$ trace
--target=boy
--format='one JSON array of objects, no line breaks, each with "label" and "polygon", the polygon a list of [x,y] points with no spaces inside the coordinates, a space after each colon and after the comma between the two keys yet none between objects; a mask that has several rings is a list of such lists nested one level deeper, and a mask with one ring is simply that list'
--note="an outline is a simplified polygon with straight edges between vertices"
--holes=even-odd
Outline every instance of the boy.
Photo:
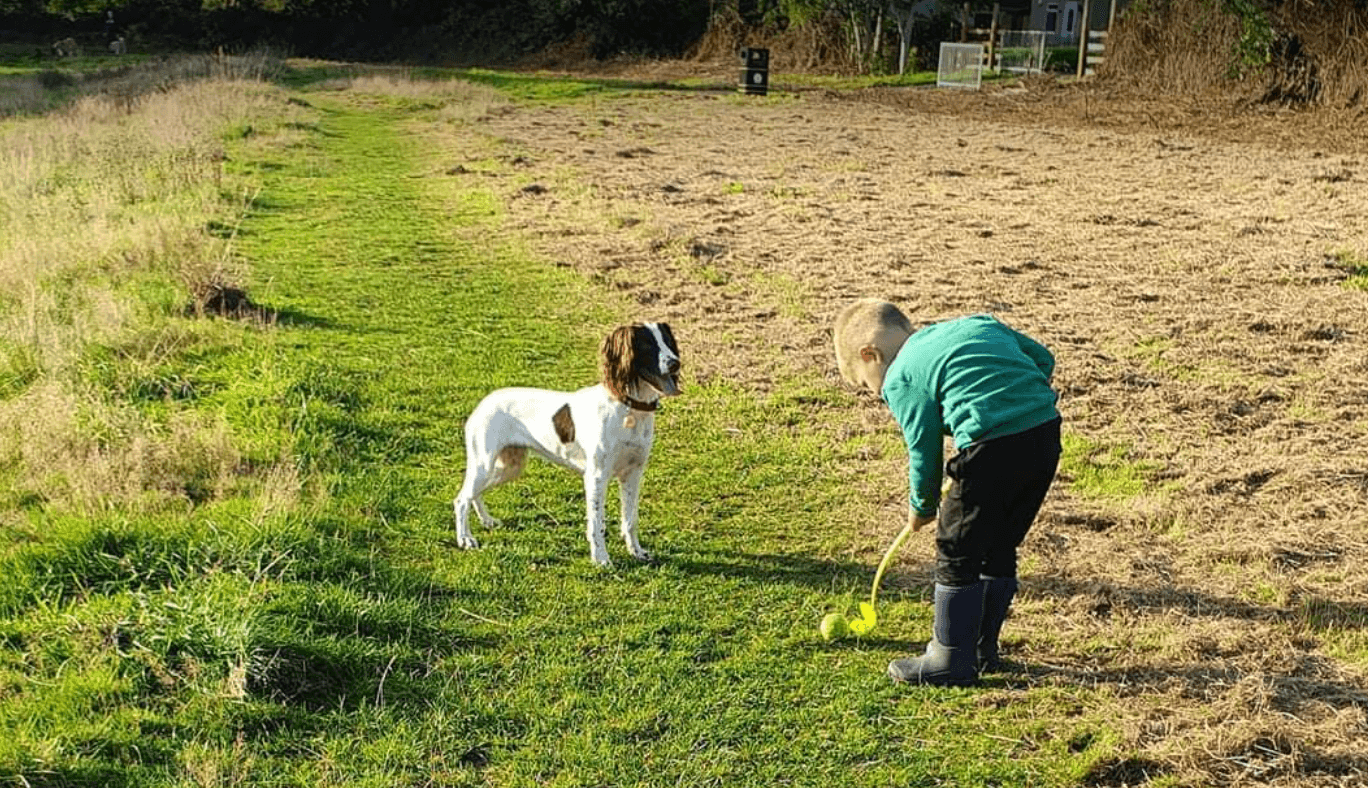
[{"label": "boy", "polygon": [[[1043,345],[984,314],[929,325],[916,331],[896,305],[876,299],[862,299],[846,306],[836,318],[834,338],[838,367],[844,380],[880,394],[903,430],[909,453],[910,503],[908,517],[914,531],[938,518],[933,630],[924,655],[892,661],[887,671],[895,681],[941,685],[975,684],[980,672],[1000,669],[997,638],[1017,588],[1016,553],[1034,519],[1053,480],[1061,451],[1057,395],[1050,385],[1055,359]],[[941,507],[943,435],[952,435],[956,452],[943,468],[953,483]]]}]

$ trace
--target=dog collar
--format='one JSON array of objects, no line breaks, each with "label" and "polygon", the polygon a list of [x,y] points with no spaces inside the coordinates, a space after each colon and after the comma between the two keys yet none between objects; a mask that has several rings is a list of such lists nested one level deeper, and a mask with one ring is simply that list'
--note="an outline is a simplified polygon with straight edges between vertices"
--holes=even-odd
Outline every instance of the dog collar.
[{"label": "dog collar", "polygon": [[620,400],[629,406],[633,410],[648,412],[652,412],[657,410],[659,405],[659,401],[644,402],[633,398],[624,394]]}]

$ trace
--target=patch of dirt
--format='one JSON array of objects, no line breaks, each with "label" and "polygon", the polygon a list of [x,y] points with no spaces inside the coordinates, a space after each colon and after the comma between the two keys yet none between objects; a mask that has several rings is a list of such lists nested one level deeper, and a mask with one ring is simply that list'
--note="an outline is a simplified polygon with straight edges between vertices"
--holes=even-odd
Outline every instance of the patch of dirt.
[{"label": "patch of dirt", "polygon": [[[1266,110],[1215,97],[1175,101],[1127,96],[1099,84],[1037,80],[975,93],[928,89],[786,90],[780,73],[769,98],[739,96],[734,74],[716,77],[723,87],[621,97],[554,108],[518,108],[478,127],[513,151],[522,164],[491,171],[477,159],[449,161],[451,169],[505,194],[511,223],[535,239],[543,254],[637,300],[641,318],[671,321],[695,381],[723,380],[760,398],[798,375],[839,387],[828,327],[843,303],[860,296],[888,297],[921,322],[989,311],[1053,348],[1066,431],[1146,469],[1147,489],[1123,503],[1081,496],[1064,472],[1023,549],[1023,589],[1004,634],[1007,656],[1025,668],[1004,680],[1008,694],[1044,684],[1089,685],[1130,737],[1136,757],[1100,765],[1087,779],[1094,785],[1140,784],[1159,776],[1185,784],[1349,785],[1365,779],[1368,683],[1360,661],[1368,609],[1368,571],[1354,559],[1368,544],[1368,293],[1342,284],[1368,257],[1368,142],[1361,115]],[[851,438],[897,434],[885,408],[871,397],[838,407],[818,397],[810,405],[814,428],[829,432],[842,472],[880,497],[856,554],[875,563],[905,515],[905,454],[869,449],[840,453]],[[602,66],[596,75],[650,81],[696,73],[712,79],[725,64],[639,63]],[[1095,464],[1117,461],[1100,449]]]}]

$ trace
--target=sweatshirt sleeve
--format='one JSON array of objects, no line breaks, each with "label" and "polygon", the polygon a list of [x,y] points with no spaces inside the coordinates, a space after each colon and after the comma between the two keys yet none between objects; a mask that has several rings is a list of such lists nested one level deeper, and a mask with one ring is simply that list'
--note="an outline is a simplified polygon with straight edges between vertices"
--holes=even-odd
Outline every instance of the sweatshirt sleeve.
[{"label": "sweatshirt sleeve", "polygon": [[1052,379],[1055,364],[1055,360],[1051,352],[1042,344],[1028,336],[1009,327],[1016,338],[1018,344],[1024,353],[1032,360],[1045,376],[1047,380]]},{"label": "sweatshirt sleeve", "polygon": [[903,431],[908,450],[910,506],[918,515],[928,517],[936,515],[939,506],[943,471],[943,430],[939,404],[936,399],[928,394],[899,387],[894,390],[885,390],[886,399],[893,414]]}]

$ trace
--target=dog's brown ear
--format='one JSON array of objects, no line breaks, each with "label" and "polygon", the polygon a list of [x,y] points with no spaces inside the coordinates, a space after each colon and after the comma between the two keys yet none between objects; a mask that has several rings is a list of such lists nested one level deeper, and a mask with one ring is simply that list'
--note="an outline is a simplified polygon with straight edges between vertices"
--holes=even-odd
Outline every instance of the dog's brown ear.
[{"label": "dog's brown ear", "polygon": [[623,326],[616,329],[605,338],[600,354],[602,383],[614,397],[621,398],[629,392],[632,381],[635,360],[633,341],[635,326]]},{"label": "dog's brown ear", "polygon": [[575,439],[575,428],[569,404],[564,404],[553,416],[552,421],[557,435],[561,442],[566,444],[573,443]]}]

